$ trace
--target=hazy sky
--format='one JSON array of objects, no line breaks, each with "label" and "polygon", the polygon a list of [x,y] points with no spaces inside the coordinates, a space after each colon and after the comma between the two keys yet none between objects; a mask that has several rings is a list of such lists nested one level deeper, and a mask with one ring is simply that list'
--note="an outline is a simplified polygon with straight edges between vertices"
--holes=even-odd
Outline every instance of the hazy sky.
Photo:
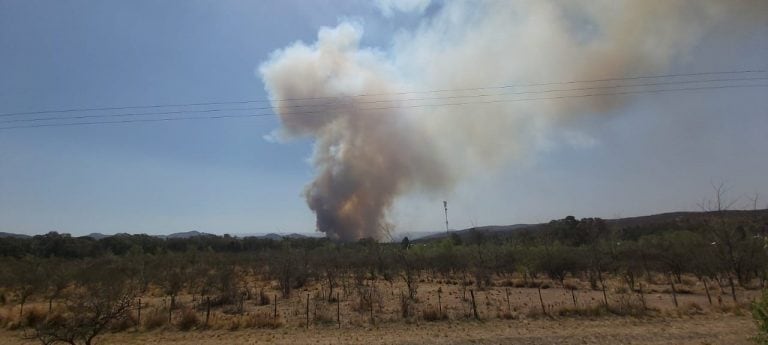
[{"label": "hazy sky", "polygon": [[[54,1],[0,0],[0,113],[73,108],[249,100],[268,97],[257,69],[274,51],[298,41],[315,43],[319,29],[351,20],[364,28],[361,45],[379,50],[384,55],[396,55],[393,36],[416,29],[440,10],[443,4],[417,1],[416,11],[406,13],[364,1]],[[32,234],[56,231],[78,234],[127,232],[159,234],[195,230],[213,233],[313,232],[315,217],[301,194],[316,172],[309,162],[313,142],[307,138],[277,144],[264,138],[281,126],[277,117],[259,118],[182,121],[176,122],[0,130],[0,231]],[[762,196],[761,207],[768,201],[768,88],[710,90],[638,96],[607,112],[558,129],[533,150],[494,169],[479,168],[442,195],[414,193],[398,198],[390,217],[401,231],[439,230],[443,227],[442,200],[448,200],[451,227],[541,222],[570,215],[608,218],[697,209],[696,203],[711,195],[710,183],[724,181],[741,208],[755,192]],[[758,13],[760,25],[733,36],[728,22],[713,28],[683,57],[676,59],[667,73],[768,69],[768,13]],[[509,138],[495,137],[500,146]],[[458,73],[473,66],[456,66]]]}]

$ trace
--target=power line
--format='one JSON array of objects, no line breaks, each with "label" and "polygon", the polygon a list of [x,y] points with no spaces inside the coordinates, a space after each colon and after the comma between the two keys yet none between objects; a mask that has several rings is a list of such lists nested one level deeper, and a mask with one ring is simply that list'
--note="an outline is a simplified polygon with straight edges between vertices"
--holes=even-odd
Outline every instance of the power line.
[{"label": "power line", "polygon": [[[669,89],[644,90],[626,91],[606,93],[596,93],[576,95],[566,95],[546,97],[514,99],[507,99],[486,101],[464,102],[402,106],[396,106],[372,108],[364,108],[354,109],[357,111],[371,111],[393,109],[420,108],[431,107],[460,106],[479,104],[507,103],[512,102],[546,100],[553,100],[575,98],[636,94],[641,94],[645,93],[649,94],[666,92],[687,91],[739,88],[768,87],[768,84],[751,84],[749,85],[727,85],[681,88]],[[220,119],[229,118],[246,118],[267,117],[278,116],[272,112],[262,114],[228,115],[223,115],[199,117],[176,117],[153,119],[138,119],[107,121],[43,124],[4,127],[0,127],[0,130],[4,130],[28,128],[53,127],[78,126],[108,124],[119,124],[153,122],[162,122],[192,120]],[[328,111],[307,111],[305,112],[282,113],[283,116],[322,114]]]},{"label": "power line", "polygon": [[[499,93],[468,95],[458,95],[400,99],[356,101],[355,104],[365,104],[435,100],[459,99],[532,94],[608,89],[672,85],[695,84],[717,82],[768,80],[768,77],[745,77],[743,78],[726,78],[680,81],[669,81],[638,84],[612,85],[572,88]],[[267,110],[276,111],[278,107],[267,106],[263,107],[229,108],[223,108],[196,110],[179,110],[159,112],[147,112],[112,114],[103,114],[70,116],[64,117],[56,116],[37,118],[25,118],[0,121],[0,124],[27,122],[74,120],[93,118],[105,118],[179,114],[202,113],[233,111]],[[288,108],[315,108],[348,104],[349,101],[341,100],[341,101],[318,104],[306,104],[282,106],[281,109]],[[333,111],[332,107],[323,111]]]},{"label": "power line", "polygon": [[62,109],[55,109],[21,112],[0,113],[0,117],[28,115],[35,115],[55,113],[63,113],[97,111],[103,111],[176,107],[208,106],[215,105],[227,105],[274,102],[301,101],[366,97],[377,96],[432,93],[474,91],[523,87],[558,85],[566,84],[585,83],[663,78],[688,77],[710,75],[725,75],[755,73],[763,73],[768,72],[765,70],[739,70],[735,71],[725,71],[705,72],[653,75],[596,79],[538,83],[520,84],[480,87],[449,89],[442,89],[415,91],[407,91],[392,93],[374,93],[345,96],[331,96],[277,99],[262,99],[231,101],[221,101],[190,103],[177,103],[145,105],[100,107],[90,107]]}]

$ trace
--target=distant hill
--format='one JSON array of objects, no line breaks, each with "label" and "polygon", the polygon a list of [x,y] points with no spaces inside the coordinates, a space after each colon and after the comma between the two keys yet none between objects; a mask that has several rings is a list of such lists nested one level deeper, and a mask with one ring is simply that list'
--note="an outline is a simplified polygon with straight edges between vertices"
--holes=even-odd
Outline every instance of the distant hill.
[{"label": "distant hill", "polygon": [[0,238],[29,238],[32,236],[21,234],[9,233],[5,232],[0,232]]},{"label": "distant hill", "polygon": [[[667,223],[672,222],[678,222],[686,220],[695,220],[714,215],[714,212],[671,212],[652,215],[613,219],[605,219],[606,223],[612,226],[623,228],[635,226],[643,226],[651,224]],[[729,218],[751,216],[759,216],[761,217],[768,216],[768,208],[761,210],[734,210],[722,211],[722,216]]]},{"label": "distant hill", "polygon": [[[656,225],[678,224],[686,222],[694,222],[701,221],[707,217],[713,216],[715,212],[671,212],[652,215],[612,219],[604,219],[605,223],[610,227],[616,229],[624,229],[636,227],[648,227]],[[523,231],[533,231],[545,229],[549,223],[540,223],[538,224],[521,224],[501,226],[484,226],[452,231],[450,233],[442,232],[421,238],[416,240],[416,242],[426,242],[438,240],[451,236],[457,235],[463,240],[470,238],[473,233],[480,233],[486,235],[492,234],[501,237],[507,237],[512,236]],[[756,217],[768,218],[768,209],[761,210],[735,210],[721,211],[720,216],[727,218]]]},{"label": "distant hill", "polygon": [[92,233],[85,236],[83,237],[88,237],[92,238],[96,240],[99,240],[107,237],[111,237],[113,235],[108,235],[100,233]]},{"label": "distant hill", "polygon": [[300,239],[305,238],[320,238],[325,236],[322,233],[316,232],[314,233],[251,233],[241,233],[231,234],[231,236],[239,238],[259,238],[276,240],[280,240],[284,238]]},{"label": "distant hill", "polygon": [[[465,240],[477,233],[496,236],[501,238],[512,236],[519,233],[546,229],[549,223],[534,224],[497,225],[476,227],[459,230],[426,232],[399,232],[392,235],[392,242],[398,242],[407,236],[411,241],[422,242],[436,241],[451,236],[458,236]],[[698,222],[714,215],[714,212],[671,212],[644,216],[610,219],[604,219],[606,225],[615,229],[622,229],[641,228],[635,233],[639,235],[647,234],[646,228],[658,225],[669,226],[679,225],[688,222]],[[286,238],[294,239],[323,237],[322,233],[315,232],[306,234],[253,233],[245,234],[234,234],[230,236],[240,238],[251,237],[278,240]],[[762,219],[768,219],[768,209],[760,210],[735,210],[723,211],[718,215],[727,218],[758,217]],[[153,237],[165,239],[183,239],[204,236],[219,236],[213,234],[196,231],[189,231],[162,235],[153,235]],[[92,233],[82,237],[88,237],[98,240],[114,236],[130,235],[125,233],[110,235],[99,233]],[[3,232],[0,232],[0,238],[16,238],[23,239],[33,237],[28,235]],[[768,234],[768,222],[764,231]]]},{"label": "distant hill", "polygon": [[460,236],[463,240],[469,237],[473,231],[475,231],[486,234],[492,234],[494,233],[504,235],[508,235],[519,230],[528,229],[541,225],[542,224],[515,224],[513,225],[502,225],[484,226],[469,228],[461,230],[455,230],[448,232],[438,232],[419,238],[408,238],[411,240],[426,242],[442,239],[454,234]]},{"label": "distant hill", "polygon": [[215,236],[217,235],[202,232],[194,231],[190,231],[186,232],[182,232],[169,234],[170,235],[165,236],[165,238],[171,239],[178,238],[188,238],[204,236]]}]

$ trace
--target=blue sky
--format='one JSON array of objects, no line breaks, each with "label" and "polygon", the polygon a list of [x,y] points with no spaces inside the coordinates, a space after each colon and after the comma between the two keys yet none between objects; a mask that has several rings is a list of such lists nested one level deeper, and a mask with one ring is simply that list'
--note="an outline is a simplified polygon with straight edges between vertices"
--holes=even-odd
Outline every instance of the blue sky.
[{"label": "blue sky", "polygon": [[[216,233],[313,232],[314,217],[300,194],[315,172],[307,161],[312,151],[311,140],[303,139],[277,144],[262,138],[280,125],[277,118],[257,118],[8,130],[0,132],[0,231],[33,234],[56,230],[76,234],[96,232],[166,233],[194,230]],[[388,50],[396,32],[417,27],[420,15],[399,13],[386,18],[373,3],[361,1],[40,1],[0,0],[0,113],[56,109],[259,99],[267,97],[256,69],[273,51],[297,41],[314,42],[320,26],[334,26],[341,20],[354,20],[365,28],[362,44]],[[611,217],[694,209],[701,198],[709,196],[711,182],[723,180],[732,187],[731,195],[742,199],[757,192],[768,201],[768,106],[765,87],[643,97],[575,127],[595,140],[596,145],[576,146],[556,143],[523,161],[510,162],[497,172],[473,175],[440,198],[406,195],[392,213],[400,230],[430,230],[442,228],[441,201],[448,198],[453,227],[547,221],[569,215]],[[733,40],[711,35],[695,47],[694,58],[676,63],[679,70],[765,69],[768,58],[768,30],[764,25]],[[422,16],[429,16],[440,4],[433,4]]]}]

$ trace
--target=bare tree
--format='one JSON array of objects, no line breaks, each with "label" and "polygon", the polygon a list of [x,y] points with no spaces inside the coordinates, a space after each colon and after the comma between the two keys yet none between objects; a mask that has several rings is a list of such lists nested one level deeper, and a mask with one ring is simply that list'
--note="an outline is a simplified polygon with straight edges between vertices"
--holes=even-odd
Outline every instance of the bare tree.
[{"label": "bare tree", "polygon": [[38,339],[44,345],[62,342],[73,345],[90,345],[96,337],[107,329],[114,323],[128,317],[133,307],[136,290],[126,277],[121,275],[115,266],[105,260],[99,260],[92,264],[81,268],[80,276],[77,283],[77,287],[66,296],[63,313],[51,315],[42,322],[35,326],[33,335],[28,338]]},{"label": "bare tree", "polygon": [[727,196],[730,188],[726,186],[725,182],[721,181],[717,183],[713,182],[711,184],[714,194],[714,199],[706,199],[706,198],[697,204],[703,212],[720,212],[729,210],[738,200],[738,198],[730,200]]}]

